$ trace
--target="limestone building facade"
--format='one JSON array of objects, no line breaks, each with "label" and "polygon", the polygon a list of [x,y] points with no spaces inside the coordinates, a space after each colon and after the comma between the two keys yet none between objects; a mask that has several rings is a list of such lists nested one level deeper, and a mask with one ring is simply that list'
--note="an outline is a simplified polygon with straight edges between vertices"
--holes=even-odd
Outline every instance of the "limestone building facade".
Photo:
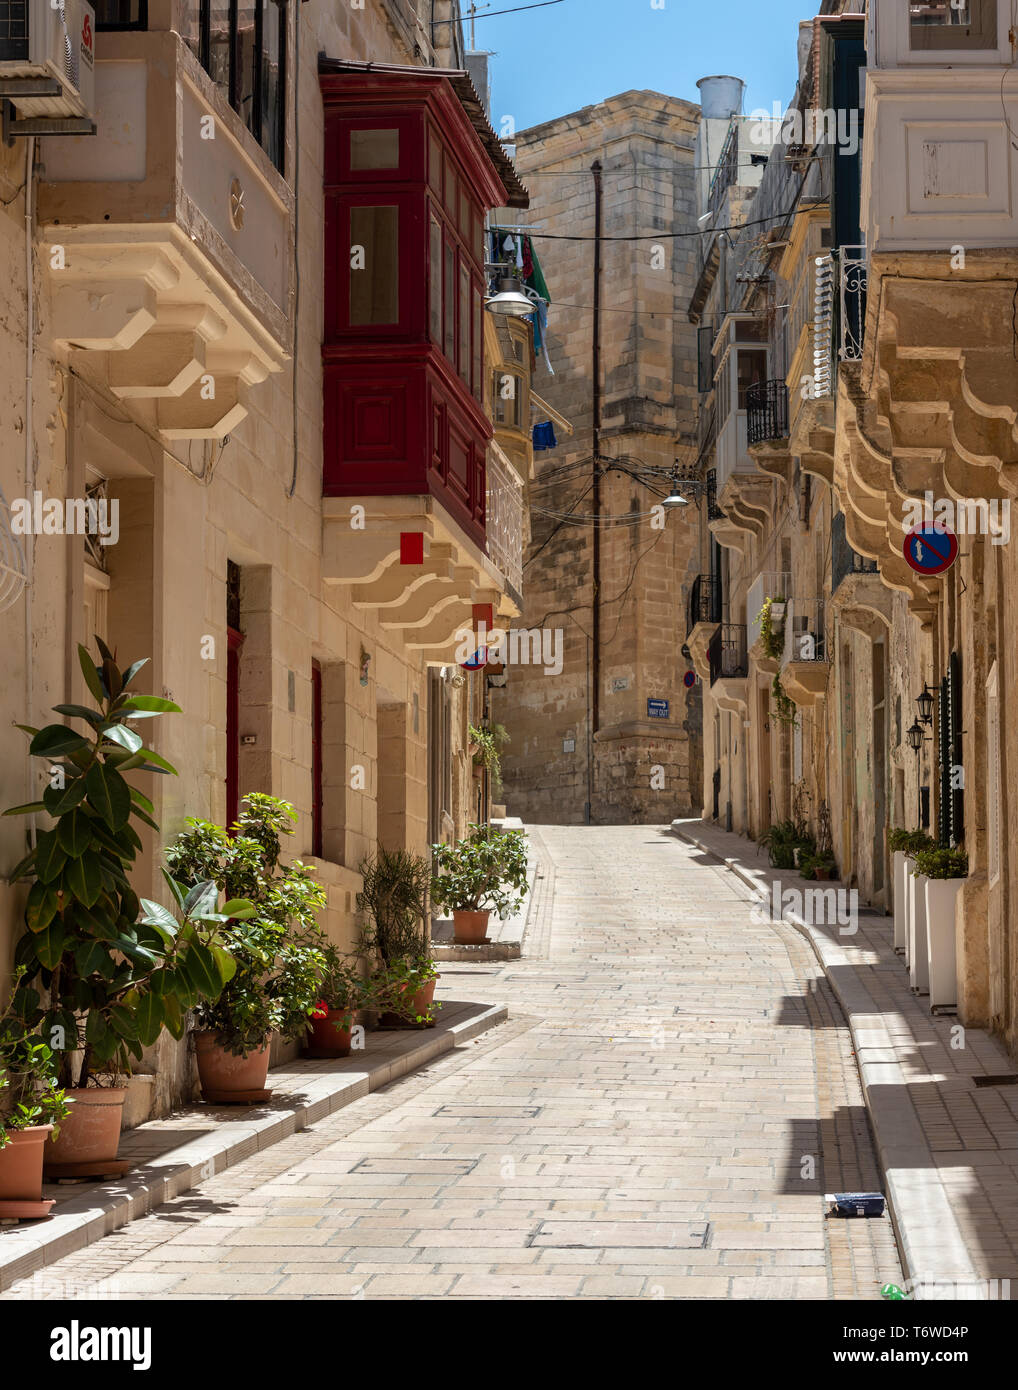
[{"label": "limestone building facade", "polygon": [[[42,726],[53,704],[87,701],[76,650],[98,633],[125,661],[150,657],[138,689],[173,699],[184,712],[161,719],[155,748],[180,774],[147,780],[162,836],[147,831],[136,891],[159,899],[161,849],[191,815],[229,824],[245,792],[264,791],[293,802],[300,822],[289,852],[314,865],[330,896],[321,925],[340,946],[354,944],[358,864],[379,845],[422,851],[488,814],[487,790],[472,773],[467,728],[485,717],[482,678],[457,663],[462,631],[518,614],[522,533],[510,520],[521,513],[530,449],[496,461],[485,355],[483,222],[492,207],[526,207],[526,195],[464,71],[464,45],[452,0],[439,0],[430,26],[403,0],[354,7],[336,0],[223,6],[208,0],[155,0],[127,6],[98,3],[93,135],[28,134],[15,101],[15,143],[0,149],[0,336],[5,678],[0,793],[4,807],[37,800],[47,771],[12,721]],[[13,532],[12,503],[33,499],[101,498],[118,511],[116,536]],[[192,1059],[165,1035],[150,1054],[157,1113],[192,1093]],[[0,992],[6,988],[26,890],[0,885]],[[6,873],[24,855],[24,821],[0,821],[0,855]],[[430,217],[430,244],[411,244],[418,207]]]},{"label": "limestone building facade", "polygon": [[[676,459],[684,466],[695,454],[695,334],[684,313],[696,276],[694,152],[699,115],[697,105],[649,91],[632,91],[517,134],[515,159],[532,195],[526,222],[544,262],[554,315],[547,337],[548,362],[537,361],[531,422],[554,424],[558,447],[535,454],[522,626],[554,634],[563,651],[561,665],[514,665],[494,707],[513,737],[504,757],[507,809],[530,820],[566,823],[668,820],[698,804],[701,773],[699,691],[682,683],[689,664],[681,652],[681,596],[697,543],[696,507],[662,509]],[[601,316],[595,361],[595,304]]]}]

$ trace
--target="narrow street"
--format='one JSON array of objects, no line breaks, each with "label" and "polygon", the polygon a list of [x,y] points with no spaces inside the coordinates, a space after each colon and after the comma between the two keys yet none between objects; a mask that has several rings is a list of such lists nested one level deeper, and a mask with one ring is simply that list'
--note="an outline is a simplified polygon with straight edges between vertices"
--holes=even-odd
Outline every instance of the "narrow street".
[{"label": "narrow street", "polygon": [[833,1222],[822,1215],[824,1191],[881,1189],[849,1035],[832,993],[801,937],[790,926],[757,924],[735,878],[661,827],[541,827],[530,831],[542,863],[523,959],[499,965],[446,964],[440,988],[444,998],[508,1001],[509,1023],[283,1142],[11,1289],[3,1298],[501,1298],[879,1299],[880,1285],[902,1279],[889,1219]]}]

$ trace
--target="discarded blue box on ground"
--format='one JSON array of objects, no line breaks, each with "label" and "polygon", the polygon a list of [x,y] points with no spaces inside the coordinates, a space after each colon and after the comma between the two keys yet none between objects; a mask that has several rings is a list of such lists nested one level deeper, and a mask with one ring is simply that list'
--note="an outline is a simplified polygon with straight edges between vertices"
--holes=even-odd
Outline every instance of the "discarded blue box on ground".
[{"label": "discarded blue box on ground", "polygon": [[828,1214],[846,1217],[878,1217],[884,1215],[885,1199],[882,1193],[837,1193],[824,1195],[828,1210]]}]

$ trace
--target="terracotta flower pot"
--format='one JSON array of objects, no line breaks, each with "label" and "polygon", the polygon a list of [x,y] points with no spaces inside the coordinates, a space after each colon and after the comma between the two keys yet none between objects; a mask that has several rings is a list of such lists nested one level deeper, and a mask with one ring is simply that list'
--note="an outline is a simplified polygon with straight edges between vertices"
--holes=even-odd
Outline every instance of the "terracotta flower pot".
[{"label": "terracotta flower pot", "polygon": [[433,1002],[437,980],[437,976],[428,981],[421,989],[416,992],[411,1001],[411,1010],[414,1015],[426,1015],[429,1011]]},{"label": "terracotta flower pot", "polygon": [[0,1219],[28,1219],[46,1216],[54,1204],[53,1200],[42,1200],[43,1162],[45,1145],[53,1129],[52,1125],[31,1127],[11,1133],[4,1148],[0,1150]]},{"label": "terracotta flower pot", "polygon": [[126,1088],[95,1087],[67,1090],[65,1094],[71,1111],[60,1123],[58,1137],[46,1148],[45,1167],[49,1174],[63,1176],[111,1175],[121,1165],[117,1158]]},{"label": "terracotta flower pot", "polygon": [[453,913],[454,925],[454,943],[465,945],[482,944],[486,939],[490,910],[476,910],[455,909]]},{"label": "terracotta flower pot", "polygon": [[227,1103],[250,1104],[266,1100],[272,1092],[265,1088],[269,1062],[269,1039],[259,1048],[242,1057],[232,1054],[219,1044],[213,1032],[198,1032],[194,1035],[198,1069],[203,1098],[210,1103]]},{"label": "terracotta flower pot", "polygon": [[346,1009],[329,1009],[325,1016],[310,1018],[310,1031],[304,1051],[309,1057],[345,1057],[350,1055],[353,1020],[352,1010]]}]

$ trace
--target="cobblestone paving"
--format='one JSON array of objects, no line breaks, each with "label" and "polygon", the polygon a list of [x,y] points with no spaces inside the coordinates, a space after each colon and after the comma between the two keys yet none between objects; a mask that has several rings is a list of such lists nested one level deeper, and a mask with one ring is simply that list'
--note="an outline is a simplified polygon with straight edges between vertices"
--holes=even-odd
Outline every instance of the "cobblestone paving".
[{"label": "cobblestone paving", "polygon": [[499,965],[445,965],[439,997],[510,1002],[509,1023],[268,1150],[11,1289],[3,1298],[590,1298],[780,1299],[878,1298],[881,1283],[902,1281],[889,1220],[825,1220],[822,1193],[881,1187],[848,1033],[830,990],[801,938],[790,927],[756,924],[726,873],[658,827],[554,827],[532,832],[542,862],[523,959]]}]

